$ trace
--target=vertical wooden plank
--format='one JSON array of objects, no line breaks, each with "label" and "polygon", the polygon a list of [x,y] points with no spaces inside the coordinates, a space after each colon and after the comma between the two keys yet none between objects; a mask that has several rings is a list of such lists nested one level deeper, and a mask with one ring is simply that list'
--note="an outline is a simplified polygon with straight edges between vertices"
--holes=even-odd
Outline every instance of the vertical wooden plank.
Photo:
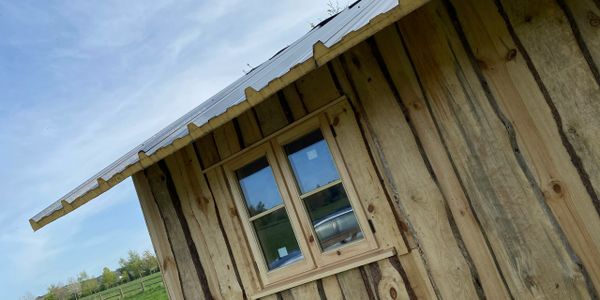
[{"label": "vertical wooden plank", "polygon": [[438,134],[434,123],[426,107],[423,94],[395,26],[390,26],[375,35],[376,44],[389,71],[390,75],[404,105],[426,152],[438,181],[466,247],[480,276],[481,283],[486,295],[490,299],[507,299],[509,295],[504,283],[502,276],[496,266],[493,255],[488,246],[480,225],[470,206],[469,202],[453,169],[452,165],[445,151],[444,146]]},{"label": "vertical wooden plank", "polygon": [[434,299],[438,298],[434,292],[430,278],[418,249],[413,249],[412,251],[399,257],[399,261],[403,270],[406,274],[411,293],[409,294],[414,294],[416,299]]},{"label": "vertical wooden plank", "polygon": [[260,298],[262,300],[279,300],[279,299],[277,295],[278,294],[274,294]]},{"label": "vertical wooden plank", "polygon": [[561,130],[561,135],[570,155],[595,202],[596,210],[600,209],[599,197],[600,193],[600,120],[600,84],[591,71],[589,66],[579,47],[566,17],[554,1],[546,0],[526,1],[502,0],[499,9],[509,29],[521,48],[523,56],[541,86],[554,117]]},{"label": "vertical wooden plank", "polygon": [[249,297],[257,292],[260,286],[260,282],[251,252],[248,246],[247,240],[236,208],[231,195],[221,167],[217,167],[207,172],[206,176],[214,197],[220,218],[231,248],[232,254],[237,266],[244,290]]},{"label": "vertical wooden plank", "polygon": [[291,299],[301,300],[302,299],[319,299],[321,298],[317,287],[316,281],[313,281],[293,288],[289,290],[289,291],[291,295]]},{"label": "vertical wooden plank", "polygon": [[183,293],[176,262],[171,248],[166,229],[159,210],[144,172],[138,172],[132,176],[134,184],[140,203],[144,217],[157,258],[167,293],[170,299],[175,300],[184,300]]},{"label": "vertical wooden plank", "polygon": [[[600,290],[600,219],[594,207],[592,199],[588,193],[560,138],[560,132],[543,95],[521,54],[516,51],[517,47],[496,8],[493,1],[453,0],[458,19],[475,57],[484,67],[481,71],[489,85],[490,89],[502,110],[514,125],[518,143],[536,179],[544,194],[546,200],[575,252],[581,259],[597,290]],[[507,59],[508,53],[514,53],[513,59]],[[570,1],[579,3],[583,5],[583,1]],[[596,38],[600,43],[600,34]]]},{"label": "vertical wooden plank", "polygon": [[257,105],[255,108],[259,124],[264,135],[267,136],[276,131],[282,128],[288,124],[288,121],[277,94],[276,94]]},{"label": "vertical wooden plank", "polygon": [[342,292],[340,284],[339,284],[337,276],[333,275],[334,276],[329,276],[322,279],[322,283],[324,292],[327,299],[328,300],[344,300],[344,296]]},{"label": "vertical wooden plank", "polygon": [[[411,246],[411,251],[407,254],[399,256],[400,263],[406,272],[406,277],[416,298],[421,299],[433,299],[437,297],[428,273],[424,266],[423,258],[419,253],[412,234],[406,234],[405,237],[407,240],[408,245],[415,244],[414,246]],[[330,69],[338,82],[343,93],[355,102],[357,98],[352,84],[349,79],[348,75],[344,68],[343,64],[340,59],[335,59],[330,64]],[[359,112],[358,116],[364,124],[364,111],[359,104],[356,108]],[[372,149],[378,148],[373,145],[372,138],[366,138]],[[384,170],[380,163],[378,166],[380,170]],[[403,225],[403,230],[408,230],[407,226]],[[365,134],[370,137],[368,129]]]},{"label": "vertical wooden plank", "polygon": [[346,299],[372,299],[369,295],[361,274],[360,269],[356,268],[337,274],[336,276],[338,280],[342,293]]},{"label": "vertical wooden plank", "polygon": [[357,193],[363,209],[372,223],[375,230],[375,235],[378,242],[379,246],[384,248],[395,247],[398,255],[408,253],[408,249],[402,237],[399,225],[377,174],[368,153],[365,142],[359,128],[354,116],[354,112],[348,103],[341,103],[332,107],[326,111],[330,123],[335,132],[335,139],[353,183],[357,187]]},{"label": "vertical wooden plank", "polygon": [[203,168],[209,167],[220,161],[219,154],[215,142],[213,132],[210,132],[193,143],[195,148],[196,148],[202,164]]},{"label": "vertical wooden plank", "polygon": [[201,260],[207,274],[207,279],[213,295],[216,299],[243,299],[243,293],[236,277],[236,271],[229,252],[218,218],[214,201],[206,180],[201,170],[194,148],[190,145],[166,158],[167,164],[179,197],[186,220],[189,226]]},{"label": "vertical wooden plank", "polygon": [[283,89],[282,92],[286,100],[292,114],[294,120],[298,120],[307,114],[307,111],[305,106],[301,99],[296,86],[295,83],[293,83]]},{"label": "vertical wooden plank", "polygon": [[377,293],[380,299],[411,299],[406,288],[407,284],[397,270],[390,261],[389,258],[370,265],[369,268],[371,276],[375,278],[376,274],[379,274],[380,278],[376,283]]},{"label": "vertical wooden plank", "polygon": [[519,153],[513,153],[515,145],[511,143],[512,136],[490,103],[493,99],[488,97],[459,40],[442,19],[448,17],[441,1],[435,1],[400,21],[401,32],[405,38],[409,54],[426,92],[427,102],[460,178],[491,245],[512,294],[516,297],[589,297],[585,280],[580,269],[573,260],[552,217],[548,212],[541,194],[530,180],[528,167],[524,166]]},{"label": "vertical wooden plank", "polygon": [[240,139],[238,135],[232,120],[220,126],[214,130],[214,138],[220,158],[224,159],[240,151],[241,150]]},{"label": "vertical wooden plank", "polygon": [[436,287],[442,297],[461,299],[478,297],[465,257],[459,246],[451,225],[451,217],[447,211],[444,198],[429,172],[421,154],[416,140],[396,99],[367,44],[361,43],[341,57],[343,62],[351,78],[364,112],[365,125],[373,141],[372,149],[376,154],[376,161],[380,170],[384,173],[388,189],[394,200],[394,208],[409,221],[409,225],[421,248],[427,266]]},{"label": "vertical wooden plank", "polygon": [[336,99],[341,96],[337,89],[332,77],[327,66],[323,66],[313,71],[299,79],[296,83],[301,98],[308,111],[311,112]]},{"label": "vertical wooden plank", "polygon": [[249,146],[258,141],[262,138],[262,134],[259,127],[258,122],[252,109],[250,109],[237,117],[237,120],[242,137],[243,143],[244,148]]},{"label": "vertical wooden plank", "polygon": [[174,256],[179,272],[183,293],[185,299],[205,299],[205,292],[198,273],[196,262],[194,262],[190,248],[181,223],[174,206],[171,192],[168,187],[167,178],[157,163],[146,170],[146,175],[150,184],[151,189],[164,222]]},{"label": "vertical wooden plank", "polygon": [[596,69],[600,69],[600,2],[593,0],[559,0],[558,2],[564,7],[568,16],[570,16],[575,23],[570,26],[575,27],[573,31],[578,34],[580,48],[583,48],[581,52],[589,52],[589,59],[594,62]]}]

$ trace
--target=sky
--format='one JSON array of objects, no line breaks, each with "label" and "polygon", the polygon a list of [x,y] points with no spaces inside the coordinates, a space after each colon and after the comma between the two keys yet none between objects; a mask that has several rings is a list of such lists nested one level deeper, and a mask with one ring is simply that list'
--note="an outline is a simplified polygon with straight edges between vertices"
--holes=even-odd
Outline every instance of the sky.
[{"label": "sky", "polygon": [[310,30],[310,23],[316,23],[327,16],[326,0],[256,0],[252,1],[230,0],[171,1],[167,0],[108,0],[70,1],[0,0],[0,299],[18,299],[26,294],[43,295],[50,284],[66,282],[83,270],[92,275],[100,274],[104,266],[114,269],[130,249],[141,252],[152,247],[132,182],[128,179],[83,207],[34,233],[29,226],[28,219],[137,145],[235,80]]}]

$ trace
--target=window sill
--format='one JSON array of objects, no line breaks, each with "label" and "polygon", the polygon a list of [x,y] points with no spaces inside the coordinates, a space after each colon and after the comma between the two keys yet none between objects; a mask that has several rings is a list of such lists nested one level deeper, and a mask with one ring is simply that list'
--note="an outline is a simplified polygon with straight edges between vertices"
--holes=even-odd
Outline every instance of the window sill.
[{"label": "window sill", "polygon": [[312,270],[272,284],[266,285],[261,291],[256,294],[251,296],[251,299],[257,299],[301,285],[310,282],[355,268],[381,260],[388,258],[396,254],[395,248],[389,248],[387,249],[380,249],[367,252],[346,260],[341,261],[328,266]]}]

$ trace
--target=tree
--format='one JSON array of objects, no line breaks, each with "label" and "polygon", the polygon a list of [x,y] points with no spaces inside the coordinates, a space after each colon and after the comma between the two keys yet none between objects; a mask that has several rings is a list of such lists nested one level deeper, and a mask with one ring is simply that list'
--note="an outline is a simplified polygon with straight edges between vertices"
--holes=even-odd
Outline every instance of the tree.
[{"label": "tree", "polygon": [[143,272],[147,275],[155,272],[158,271],[158,263],[157,259],[151,251],[147,250],[143,253],[142,260],[142,266]]},{"label": "tree", "polygon": [[89,277],[87,273],[85,272],[87,271],[82,271],[78,274],[77,279],[77,280],[80,284],[84,281],[88,279],[89,279]]},{"label": "tree", "polygon": [[84,280],[80,283],[81,285],[81,292],[82,296],[87,295],[89,295],[96,291],[96,290],[98,287],[98,282],[96,278],[91,278],[89,279]]},{"label": "tree", "polygon": [[58,284],[53,284],[48,287],[48,292],[43,299],[48,300],[63,300],[67,299],[68,295],[67,290],[61,286],[64,286],[60,283],[56,283]]},{"label": "tree", "polygon": [[112,287],[116,282],[117,281],[117,277],[115,273],[111,271],[108,267],[104,267],[106,268],[103,268],[102,278],[102,282],[105,289]]},{"label": "tree", "polygon": [[136,251],[130,250],[128,253],[128,258],[126,259],[121,258],[119,261],[121,268],[124,272],[128,272],[129,277],[133,279],[142,277],[142,270],[143,262],[141,256]]},{"label": "tree", "polygon": [[74,278],[70,277],[67,284],[65,287],[65,288],[67,291],[69,296],[73,296],[77,299],[79,294],[81,293],[81,285],[79,281]]}]

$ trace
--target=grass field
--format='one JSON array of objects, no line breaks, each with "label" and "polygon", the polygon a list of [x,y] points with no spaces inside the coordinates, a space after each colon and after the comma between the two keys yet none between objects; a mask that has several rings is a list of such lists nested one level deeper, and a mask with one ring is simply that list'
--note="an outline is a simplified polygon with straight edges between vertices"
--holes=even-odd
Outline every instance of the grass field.
[{"label": "grass field", "polygon": [[[168,298],[166,291],[162,282],[161,273],[159,272],[112,288],[92,295],[81,298],[80,300],[91,300],[100,299],[113,300],[120,299],[120,291],[122,290],[124,295],[124,299],[131,300],[167,300]],[[143,280],[146,287],[143,293],[141,291],[141,281]]]}]

